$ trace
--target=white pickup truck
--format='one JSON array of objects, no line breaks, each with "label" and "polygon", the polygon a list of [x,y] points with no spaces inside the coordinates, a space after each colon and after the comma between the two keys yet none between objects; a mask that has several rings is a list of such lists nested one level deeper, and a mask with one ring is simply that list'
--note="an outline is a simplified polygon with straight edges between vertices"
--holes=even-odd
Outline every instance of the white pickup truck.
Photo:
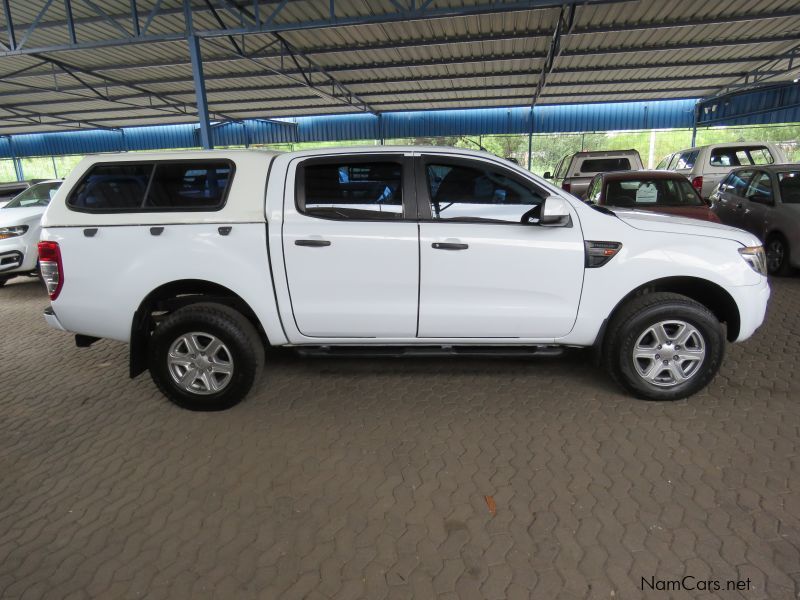
[{"label": "white pickup truck", "polygon": [[157,386],[180,407],[204,410],[222,409],[239,402],[258,381],[267,345],[297,348],[308,354],[548,354],[566,347],[593,347],[610,375],[636,397],[669,400],[686,397],[707,385],[720,367],[726,341],[745,341],[763,321],[769,293],[763,250],[755,236],[731,227],[657,214],[589,206],[512,163],[486,154],[451,148],[373,147],[280,153],[257,151],[205,151],[88,156],[62,184],[43,218],[39,264],[52,301],[44,316],[51,326],[76,333],[78,347],[104,337],[130,343],[130,376],[149,370]]}]

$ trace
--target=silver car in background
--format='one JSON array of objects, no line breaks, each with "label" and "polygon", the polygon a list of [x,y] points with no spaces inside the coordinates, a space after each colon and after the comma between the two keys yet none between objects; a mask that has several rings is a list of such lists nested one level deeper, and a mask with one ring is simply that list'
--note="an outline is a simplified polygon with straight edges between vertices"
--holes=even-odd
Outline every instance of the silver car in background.
[{"label": "silver car in background", "polygon": [[736,142],[734,143],[722,143],[690,148],[678,151],[667,156],[657,165],[656,169],[675,171],[686,176],[703,199],[708,199],[722,180],[734,167],[778,164],[788,162],[781,148],[771,142]]},{"label": "silver car in background", "polygon": [[722,223],[746,230],[757,236],[764,243],[767,254],[768,273],[775,275],[788,275],[794,267],[800,267],[800,164],[776,164],[764,166],[736,168],[722,181],[711,196],[712,208]]}]

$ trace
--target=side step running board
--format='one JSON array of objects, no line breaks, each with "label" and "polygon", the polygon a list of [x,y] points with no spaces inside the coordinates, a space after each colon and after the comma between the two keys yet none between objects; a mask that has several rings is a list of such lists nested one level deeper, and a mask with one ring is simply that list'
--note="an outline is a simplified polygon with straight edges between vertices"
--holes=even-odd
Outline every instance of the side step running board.
[{"label": "side step running board", "polygon": [[377,358],[384,357],[445,357],[449,356],[494,357],[502,358],[507,357],[526,357],[535,356],[553,357],[562,355],[566,349],[561,346],[525,346],[521,347],[505,346],[442,346],[402,347],[380,346],[373,347],[367,346],[302,346],[293,348],[297,353],[304,356]]}]

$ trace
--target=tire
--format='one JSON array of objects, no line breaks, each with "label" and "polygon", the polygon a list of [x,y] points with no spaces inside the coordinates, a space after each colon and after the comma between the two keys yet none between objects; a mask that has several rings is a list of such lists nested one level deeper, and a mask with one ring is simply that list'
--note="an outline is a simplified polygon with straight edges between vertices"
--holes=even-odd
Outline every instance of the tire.
[{"label": "tire", "polygon": [[[722,361],[726,342],[722,326],[714,315],[703,305],[683,295],[658,292],[636,297],[623,306],[613,317],[603,344],[603,365],[614,381],[638,398],[657,401],[669,401],[682,399],[692,395],[707,386],[717,373]],[[636,349],[638,359],[633,358]],[[688,334],[688,340],[681,339]],[[680,357],[676,362],[674,356]]]},{"label": "tire", "polygon": [[765,250],[767,253],[767,265],[769,274],[776,276],[786,276],[791,274],[790,255],[790,248],[788,243],[782,235],[778,234],[772,234],[767,240],[765,244]]},{"label": "tire", "polygon": [[[186,409],[198,411],[215,411],[227,409],[237,404],[246,396],[261,373],[264,361],[264,345],[253,324],[239,312],[227,306],[214,303],[198,303],[180,309],[172,313],[157,325],[149,341],[148,358],[150,374],[157,387],[175,404]],[[178,381],[182,376],[185,380],[183,385]]]}]

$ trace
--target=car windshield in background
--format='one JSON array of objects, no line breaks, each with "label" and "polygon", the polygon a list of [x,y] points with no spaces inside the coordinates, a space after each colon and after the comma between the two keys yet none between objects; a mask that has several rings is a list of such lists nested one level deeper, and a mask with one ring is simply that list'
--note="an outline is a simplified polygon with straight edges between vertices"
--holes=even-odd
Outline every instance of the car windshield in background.
[{"label": "car windshield in background", "polygon": [[609,181],[606,186],[604,204],[611,206],[637,208],[644,208],[656,206],[669,206],[673,207],[694,206],[706,206],[686,178],[678,179],[647,179],[616,181]]},{"label": "car windshield in background", "polygon": [[800,170],[794,171],[779,172],[777,175],[779,184],[781,201],[786,204],[800,204]]},{"label": "car windshield in background", "polygon": [[4,207],[4,209],[27,207],[37,207],[35,206],[46,207],[52,199],[62,182],[44,182],[32,186],[17,196]]},{"label": "car windshield in background", "polygon": [[580,168],[582,173],[595,173],[616,171],[629,170],[631,169],[631,164],[629,159],[620,157],[621,158],[608,158],[588,159],[583,161]]}]

